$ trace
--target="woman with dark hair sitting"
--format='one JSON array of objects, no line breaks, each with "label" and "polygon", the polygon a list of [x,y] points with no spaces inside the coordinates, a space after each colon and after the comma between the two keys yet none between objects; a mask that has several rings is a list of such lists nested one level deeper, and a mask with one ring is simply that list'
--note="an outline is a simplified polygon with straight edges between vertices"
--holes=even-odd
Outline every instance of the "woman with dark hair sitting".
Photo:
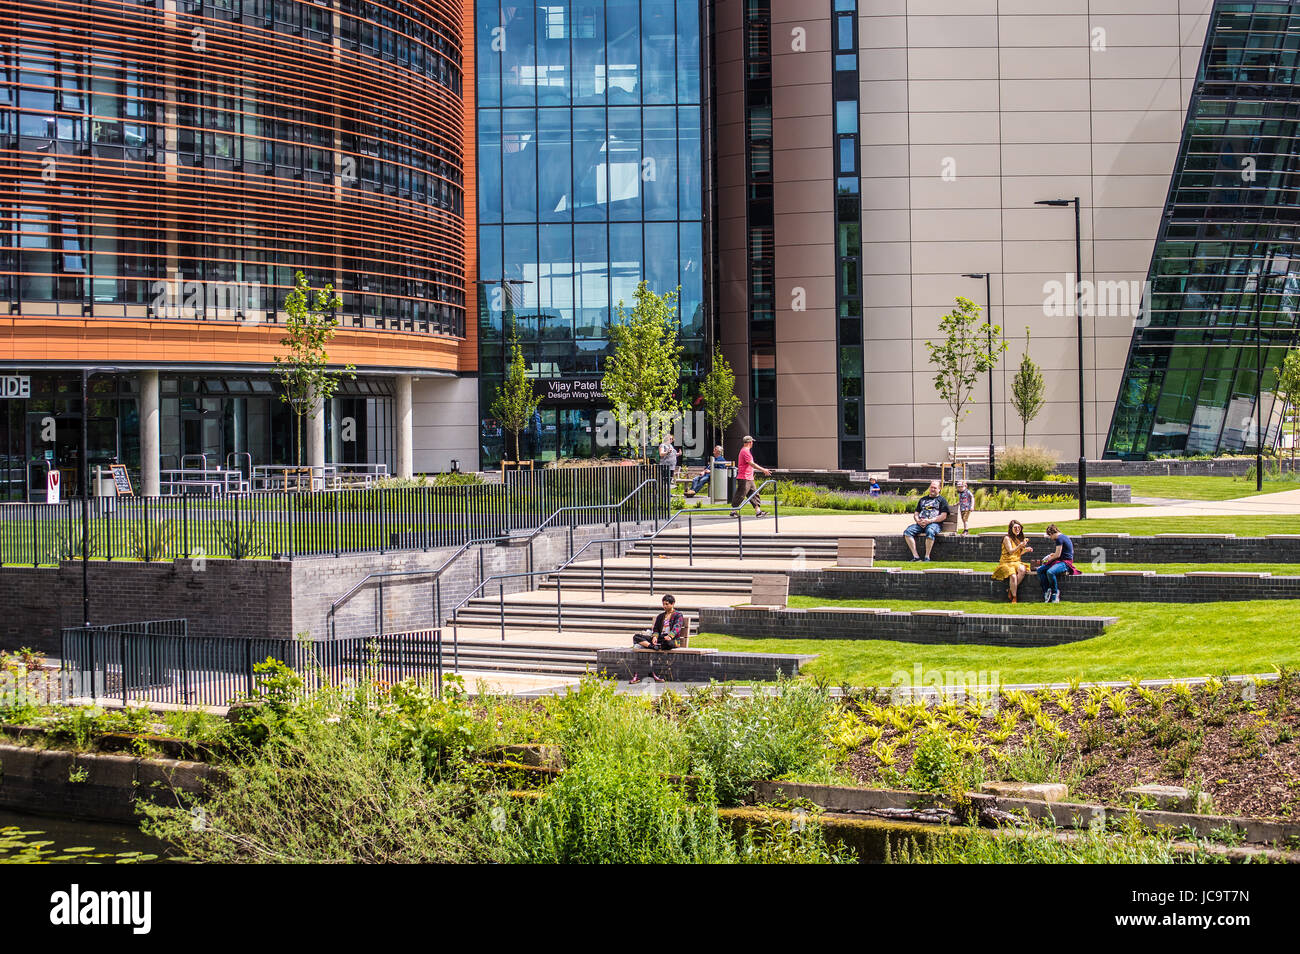
[{"label": "woman with dark hair sitting", "polygon": [[1017,593],[1019,585],[1031,570],[1029,565],[1021,561],[1021,556],[1034,552],[1025,537],[1022,524],[1017,519],[1009,522],[1007,533],[1002,542],[1001,557],[992,574],[994,580],[1007,579],[1009,588],[1009,602],[1018,603]]},{"label": "woman with dark hair sitting", "polygon": [[[679,647],[686,622],[684,615],[675,609],[675,598],[671,595],[665,595],[662,600],[663,612],[657,615],[650,631],[645,633],[639,633],[633,638],[634,646],[638,648],[659,651],[668,651]],[[629,684],[636,684],[641,681],[634,654],[632,666],[633,674]],[[656,673],[653,663],[648,675],[656,682],[661,683],[666,681]]]}]

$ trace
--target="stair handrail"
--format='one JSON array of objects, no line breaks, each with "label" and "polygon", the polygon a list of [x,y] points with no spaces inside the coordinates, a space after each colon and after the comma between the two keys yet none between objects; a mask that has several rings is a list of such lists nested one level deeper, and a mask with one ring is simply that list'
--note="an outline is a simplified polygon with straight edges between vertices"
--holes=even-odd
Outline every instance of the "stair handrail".
[{"label": "stair handrail", "polygon": [[[555,518],[566,512],[578,512],[590,510],[603,510],[609,512],[620,510],[626,503],[639,494],[645,487],[659,484],[658,480],[654,478],[648,478],[640,483],[620,501],[612,504],[608,503],[602,504],[582,505],[563,507],[555,511],[525,537],[521,536],[513,536],[509,537],[512,541],[517,540],[530,544],[542,530],[546,528]],[[621,517],[617,522],[621,527]],[[657,523],[657,513],[655,517]]]},{"label": "stair handrail", "polygon": [[[397,571],[378,571],[367,574],[344,594],[332,602],[327,614],[328,628],[332,638],[336,638],[336,610],[373,580],[392,577],[429,576],[435,585],[448,568],[473,546],[521,541],[530,544],[545,526],[561,513],[595,509],[610,511],[619,510],[647,486],[655,484],[656,479],[648,478],[639,484],[617,503],[568,507],[556,511],[526,537],[514,536],[508,533],[469,539],[464,543],[436,569],[425,568]],[[435,616],[442,616],[440,604],[435,610]],[[443,621],[435,618],[435,625],[440,627]],[[617,524],[621,528],[621,516]]]},{"label": "stair handrail", "polygon": [[[618,543],[640,544],[654,539],[665,530],[675,518],[688,511],[683,510],[671,516],[660,528],[649,534],[634,538],[609,537],[590,540],[571,554],[569,558],[555,568],[494,575],[485,578],[451,609],[449,616],[437,621],[439,626],[448,621],[455,632],[457,613],[469,602],[483,592],[491,581],[500,581],[503,585],[505,580],[525,577],[546,576],[560,573],[574,563],[580,555],[595,544]],[[766,486],[777,483],[775,479],[767,479],[734,508],[703,508],[692,510],[688,514],[718,512],[739,512],[738,508],[758,496]],[[560,588],[557,580],[557,606],[560,599]],[[778,503],[774,496],[774,517],[777,511]]]}]

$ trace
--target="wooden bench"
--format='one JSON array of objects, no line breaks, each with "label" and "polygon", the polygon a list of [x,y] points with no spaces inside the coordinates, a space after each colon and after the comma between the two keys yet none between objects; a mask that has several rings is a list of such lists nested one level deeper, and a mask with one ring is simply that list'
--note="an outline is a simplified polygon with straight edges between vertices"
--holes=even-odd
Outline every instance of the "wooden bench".
[{"label": "wooden bench", "polygon": [[838,538],[837,545],[836,567],[872,567],[874,563],[875,542],[874,538]]},{"label": "wooden bench", "polygon": [[789,589],[789,577],[785,574],[755,574],[752,578],[750,603],[757,606],[784,607],[788,603]]}]

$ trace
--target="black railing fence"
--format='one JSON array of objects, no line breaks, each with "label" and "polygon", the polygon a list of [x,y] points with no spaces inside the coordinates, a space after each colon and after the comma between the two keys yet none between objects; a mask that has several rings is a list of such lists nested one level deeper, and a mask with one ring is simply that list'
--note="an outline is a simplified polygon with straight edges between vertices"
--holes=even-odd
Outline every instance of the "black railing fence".
[{"label": "black railing fence", "polygon": [[62,630],[61,680],[65,700],[116,701],[127,704],[225,705],[255,693],[257,674],[254,667],[270,658],[285,663],[301,678],[304,692],[314,691],[326,684],[337,685],[368,680],[391,684],[412,678],[430,678],[440,693],[442,680],[441,632],[437,629],[337,639],[314,639],[205,636],[189,636],[184,619],[69,628]]},{"label": "black railing fence", "polygon": [[[273,491],[206,496],[104,497],[90,500],[89,551],[90,559],[151,561],[196,558],[246,559],[442,548],[532,530],[558,510],[568,508],[557,526],[665,519],[669,511],[669,488],[659,467],[640,465],[573,468],[508,473],[502,484],[341,489],[304,492]],[[0,564],[42,566],[83,557],[82,501],[70,500],[55,504],[0,504]]]}]

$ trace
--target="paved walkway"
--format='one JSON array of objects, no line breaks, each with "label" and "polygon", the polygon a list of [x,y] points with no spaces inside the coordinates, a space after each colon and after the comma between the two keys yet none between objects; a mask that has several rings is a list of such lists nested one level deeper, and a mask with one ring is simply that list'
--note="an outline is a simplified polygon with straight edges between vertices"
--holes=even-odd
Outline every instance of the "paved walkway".
[{"label": "paved walkway", "polygon": [[[1278,515],[1280,523],[1277,533],[1300,533],[1300,489],[1220,501],[1182,501],[1154,506],[1093,507],[1089,512],[1090,518],[1105,519],[1249,515],[1259,516]],[[900,533],[910,518],[905,514],[847,513],[780,516],[780,534],[827,537]],[[1064,522],[1078,519],[1078,510],[1076,506],[1011,512],[999,511],[974,512],[970,521],[971,528],[1005,527],[1012,517],[1026,523]],[[699,535],[736,535],[736,520],[728,520],[696,524],[693,529]],[[769,516],[762,518],[747,517],[744,522],[745,532],[770,533],[775,531],[775,520]],[[667,533],[673,533],[683,521],[679,519]]]}]

